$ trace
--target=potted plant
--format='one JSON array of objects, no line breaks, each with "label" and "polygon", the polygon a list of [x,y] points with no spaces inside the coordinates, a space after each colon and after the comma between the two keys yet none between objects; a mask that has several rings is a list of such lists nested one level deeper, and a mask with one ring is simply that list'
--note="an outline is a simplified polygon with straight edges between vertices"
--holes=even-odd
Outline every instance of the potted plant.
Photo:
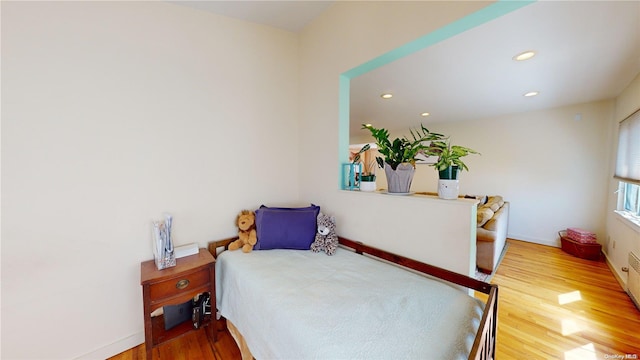
[{"label": "potted plant", "polygon": [[355,152],[352,162],[352,168],[358,171],[358,176],[355,176],[358,182],[361,191],[375,191],[376,187],[375,160],[371,161],[367,161],[366,156],[363,161],[361,154],[364,154],[371,149],[371,144],[365,144],[356,154]]},{"label": "potted plant", "polygon": [[402,194],[409,193],[409,191],[415,170],[415,164],[417,156],[426,152],[430,149],[432,142],[446,139],[442,134],[431,132],[422,125],[419,130],[410,130],[411,135],[411,139],[405,137],[389,140],[389,131],[383,128],[378,129],[369,124],[363,124],[363,129],[369,130],[374,138],[380,154],[385,157],[376,157],[376,161],[379,167],[385,170],[388,186],[388,192],[394,194]]},{"label": "potted plant", "polygon": [[462,158],[471,154],[480,154],[476,151],[469,148],[457,145],[451,145],[449,138],[441,140],[433,141],[428,149],[424,152],[426,155],[439,157],[433,165],[439,173],[438,193],[440,198],[447,199],[457,199],[459,190],[458,175],[459,171],[468,170],[467,166],[462,160]]},{"label": "potted plant", "polygon": [[[370,192],[376,190],[376,179],[375,170],[376,162],[375,158],[371,159],[369,156],[365,156],[362,162],[360,177],[360,190]],[[366,146],[366,150],[362,152],[364,153],[367,151],[371,150],[369,143],[363,147],[363,150]]]}]

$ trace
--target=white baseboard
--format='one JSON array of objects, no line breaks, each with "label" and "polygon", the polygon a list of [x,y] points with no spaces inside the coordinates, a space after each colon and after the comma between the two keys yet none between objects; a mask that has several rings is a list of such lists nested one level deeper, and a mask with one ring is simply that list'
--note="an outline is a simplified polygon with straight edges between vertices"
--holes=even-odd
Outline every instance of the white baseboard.
[{"label": "white baseboard", "polygon": [[78,357],[75,359],[82,360],[86,360],[105,359],[113,356],[144,343],[145,339],[144,336],[144,332],[140,332],[129,336],[114,343],[110,344]]},{"label": "white baseboard", "polygon": [[625,281],[623,279],[623,274],[618,271],[618,270],[613,264],[610,260],[610,259],[607,253],[603,251],[604,252],[602,252],[605,257],[606,262],[611,271],[623,290],[627,291],[627,285]]},{"label": "white baseboard", "polygon": [[507,237],[511,239],[524,241],[527,242],[539,244],[549,246],[556,247],[560,247],[560,243],[559,239],[552,239],[554,240],[546,239],[540,239],[528,237],[523,235],[513,234],[508,234]]}]

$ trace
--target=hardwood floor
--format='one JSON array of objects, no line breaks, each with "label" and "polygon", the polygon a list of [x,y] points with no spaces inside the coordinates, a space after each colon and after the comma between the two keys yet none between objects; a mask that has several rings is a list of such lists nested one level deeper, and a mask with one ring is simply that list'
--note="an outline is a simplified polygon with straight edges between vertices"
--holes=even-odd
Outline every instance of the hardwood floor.
[{"label": "hardwood floor", "polygon": [[[626,359],[640,359],[640,313],[617,282],[604,260],[598,261],[583,260],[564,253],[561,249],[513,240],[509,240],[507,252],[491,282],[500,285],[500,294],[496,359],[551,359],[574,360]],[[190,359],[240,360],[240,353],[228,332],[220,332],[219,340],[212,348],[202,330],[161,345],[153,353],[154,359]],[[144,344],[109,359],[113,360],[133,360],[144,359]]]},{"label": "hardwood floor", "polygon": [[[163,344],[155,348],[152,353],[153,360],[240,360],[241,356],[239,350],[230,334],[226,330],[218,332],[218,340],[214,345],[209,341],[204,331],[200,331],[192,332]],[[142,344],[112,357],[106,360],[146,360],[145,344]]]},{"label": "hardwood floor", "polygon": [[[509,247],[491,282],[499,285],[500,298],[499,305],[497,359],[573,359],[586,360],[623,358],[640,359],[640,313],[617,282],[604,260],[598,261],[583,260],[572,256],[557,248],[510,240]],[[619,354],[623,357],[612,357]]]}]

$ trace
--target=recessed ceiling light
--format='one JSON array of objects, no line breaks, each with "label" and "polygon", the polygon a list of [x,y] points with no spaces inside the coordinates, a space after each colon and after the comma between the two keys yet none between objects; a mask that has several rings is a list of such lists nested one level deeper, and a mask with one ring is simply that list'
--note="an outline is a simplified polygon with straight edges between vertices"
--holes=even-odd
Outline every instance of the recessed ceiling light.
[{"label": "recessed ceiling light", "polygon": [[430,115],[430,113],[428,112],[424,112],[420,114],[422,117],[426,117]]},{"label": "recessed ceiling light", "polygon": [[394,96],[390,93],[385,93],[380,96],[384,99],[389,99],[393,97]]},{"label": "recessed ceiling light", "polygon": [[524,94],[522,95],[526,97],[531,97],[536,96],[540,93],[537,91],[530,91],[532,92],[528,92]]},{"label": "recessed ceiling light", "polygon": [[521,53],[513,57],[513,60],[518,61],[522,61],[530,59],[536,55],[537,54],[533,51],[528,51]]}]

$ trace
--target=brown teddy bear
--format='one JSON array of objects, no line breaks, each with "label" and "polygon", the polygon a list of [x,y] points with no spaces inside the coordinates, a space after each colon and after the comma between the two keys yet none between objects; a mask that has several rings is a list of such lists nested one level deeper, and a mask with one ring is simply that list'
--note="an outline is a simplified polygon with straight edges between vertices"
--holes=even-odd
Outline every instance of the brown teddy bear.
[{"label": "brown teddy bear", "polygon": [[255,221],[255,212],[247,210],[242,210],[236,219],[236,224],[239,229],[238,235],[239,239],[229,244],[229,250],[235,250],[241,248],[243,252],[247,253],[252,251],[254,246],[257,242],[257,237]]}]

